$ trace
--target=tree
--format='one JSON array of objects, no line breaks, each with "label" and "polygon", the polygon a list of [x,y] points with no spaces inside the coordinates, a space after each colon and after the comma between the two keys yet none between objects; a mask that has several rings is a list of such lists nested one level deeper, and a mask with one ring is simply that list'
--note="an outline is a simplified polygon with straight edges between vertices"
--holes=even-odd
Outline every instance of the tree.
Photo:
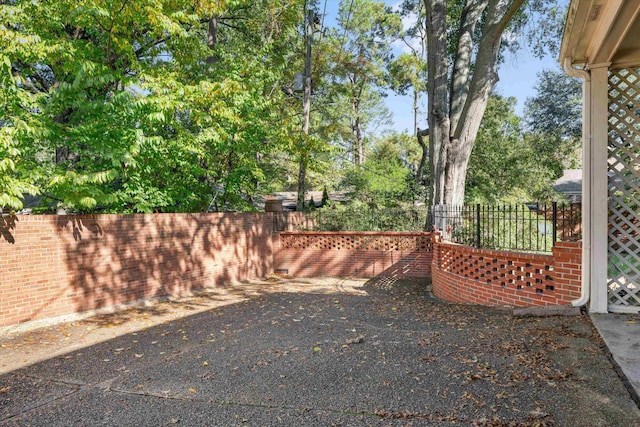
[{"label": "tree", "polygon": [[364,116],[366,102],[371,108],[371,103],[381,99],[376,94],[377,89],[388,86],[386,68],[391,58],[391,41],[400,30],[400,18],[382,3],[374,0],[353,0],[353,2],[341,2],[338,21],[340,27],[331,37],[334,52],[332,70],[335,85],[333,90],[337,90],[342,98],[348,100],[350,109],[349,114],[351,136],[350,140],[353,159],[357,165],[365,162],[363,124],[367,120]]},{"label": "tree", "polygon": [[[507,29],[514,34],[526,23],[528,18],[535,15],[522,13],[523,5],[528,4],[538,14],[554,10],[555,5],[535,0],[453,0],[424,0],[426,8],[428,83],[428,111],[431,175],[430,204],[463,204],[468,162],[490,95],[498,80],[497,70],[500,58],[502,36]],[[456,31],[449,31],[455,25]]]},{"label": "tree", "polygon": [[343,184],[347,188],[352,189],[352,197],[373,207],[382,207],[397,206],[403,201],[409,201],[411,197],[409,185],[410,170],[405,164],[407,157],[406,147],[402,146],[402,138],[395,135],[377,139],[370,155],[362,165],[352,165],[347,171]]},{"label": "tree", "polygon": [[419,103],[422,95],[427,90],[427,65],[425,60],[426,46],[426,30],[423,0],[406,0],[401,4],[400,15],[405,20],[410,20],[411,25],[401,33],[399,39],[409,52],[400,54],[390,65],[389,69],[392,81],[392,90],[404,95],[411,90],[413,103],[414,123],[413,135],[422,149],[422,156],[415,174],[415,184],[420,187],[425,186],[425,172],[429,155],[429,147],[426,138],[428,134],[427,130],[418,128]]},{"label": "tree", "polygon": [[420,0],[405,0],[401,5],[400,16],[412,23],[400,33],[399,40],[405,49],[389,66],[389,70],[391,78],[391,87],[397,93],[405,95],[411,90],[413,103],[414,121],[413,133],[415,137],[418,132],[418,118],[420,97],[426,90],[427,72],[426,55],[426,33],[424,9],[424,3]]},{"label": "tree", "polygon": [[552,151],[555,155],[556,161],[559,169],[571,169],[580,167],[581,159],[582,109],[582,93],[580,80],[566,75],[561,69],[554,70],[546,69],[537,74],[536,94],[525,102],[525,116],[528,129],[536,138],[538,151]]},{"label": "tree", "polygon": [[22,210],[22,199],[25,193],[35,195],[39,193],[39,189],[33,183],[38,173],[32,160],[33,148],[20,144],[20,140],[24,138],[31,133],[36,132],[39,127],[38,121],[27,112],[35,107],[37,99],[35,95],[27,91],[20,90],[17,86],[12,70],[12,64],[8,57],[0,52],[0,193],[0,213],[7,208],[14,210]]},{"label": "tree", "polygon": [[260,163],[263,153],[290,146],[295,123],[282,115],[287,100],[278,88],[288,72],[287,65],[301,8],[299,1],[258,1],[250,6],[241,1],[212,1],[160,0],[150,3],[139,0],[119,1],[90,0],[80,3],[68,0],[37,2],[19,0],[0,6],[0,46],[2,69],[2,110],[0,162],[9,172],[0,179],[0,205],[19,209],[21,193],[41,191],[44,196],[71,210],[132,212],[169,211],[201,211],[226,208],[252,209],[251,199],[265,175]]},{"label": "tree", "polygon": [[469,161],[468,176],[466,184],[465,201],[473,203],[486,203],[536,201],[550,196],[554,180],[558,177],[554,150],[540,150],[537,139],[528,134],[524,134],[522,119],[515,114],[516,99],[493,95],[490,99]]}]

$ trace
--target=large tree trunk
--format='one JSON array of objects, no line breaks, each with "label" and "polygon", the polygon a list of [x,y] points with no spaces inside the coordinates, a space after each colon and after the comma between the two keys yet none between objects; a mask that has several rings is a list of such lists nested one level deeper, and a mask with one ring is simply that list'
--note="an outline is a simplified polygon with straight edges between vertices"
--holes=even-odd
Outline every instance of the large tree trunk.
[{"label": "large tree trunk", "polygon": [[[449,84],[447,85],[446,0],[425,0],[428,34],[428,79],[431,164],[431,204],[462,205],[464,201],[467,168],[472,149],[491,93],[498,80],[497,67],[501,37],[507,25],[525,0],[467,0],[461,16],[455,55]],[[479,40],[474,65],[471,60],[474,47],[474,31],[486,9],[486,14]]]},{"label": "large tree trunk", "polygon": [[451,129],[455,130],[458,126],[469,91],[469,83],[471,75],[471,63],[473,51],[473,37],[475,30],[484,10],[488,4],[488,0],[483,0],[479,1],[468,1],[463,10],[460,22],[459,35],[456,55],[453,67],[450,91],[451,93]]},{"label": "large tree trunk", "polygon": [[446,0],[424,0],[426,8],[428,83],[428,117],[430,136],[429,146],[431,187],[428,197],[428,205],[444,204],[444,182],[446,159],[446,143],[449,139],[450,124],[449,119],[448,84],[448,70],[446,26]]}]

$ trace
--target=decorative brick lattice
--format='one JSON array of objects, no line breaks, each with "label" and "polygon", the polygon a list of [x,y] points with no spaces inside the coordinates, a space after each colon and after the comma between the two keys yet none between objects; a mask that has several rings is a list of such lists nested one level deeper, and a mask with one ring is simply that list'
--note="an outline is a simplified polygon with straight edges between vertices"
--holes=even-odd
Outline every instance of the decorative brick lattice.
[{"label": "decorative brick lattice", "polygon": [[389,251],[432,252],[431,233],[412,233],[390,232],[378,233],[372,232],[352,233],[318,232],[292,232],[281,234],[282,249],[307,249],[340,250]]},{"label": "decorative brick lattice", "polygon": [[450,245],[442,249],[440,269],[449,273],[481,283],[519,290],[525,290],[538,294],[544,294],[554,291],[554,270],[552,257],[543,255],[532,255],[504,252],[471,250],[467,247]]},{"label": "decorative brick lattice", "polygon": [[613,311],[636,312],[640,311],[640,224],[638,220],[640,213],[640,170],[639,166],[640,152],[640,69],[620,69],[609,72],[608,187],[609,208],[608,231],[608,273],[609,309]]}]

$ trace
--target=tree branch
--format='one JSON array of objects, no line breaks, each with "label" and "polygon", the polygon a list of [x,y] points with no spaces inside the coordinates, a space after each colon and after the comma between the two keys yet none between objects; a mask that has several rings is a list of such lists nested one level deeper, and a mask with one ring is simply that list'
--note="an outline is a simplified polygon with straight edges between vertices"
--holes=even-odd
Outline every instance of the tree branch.
[{"label": "tree branch", "polygon": [[488,0],[477,1],[467,0],[465,7],[462,13],[458,37],[458,44],[454,60],[450,91],[450,98],[451,102],[450,113],[451,120],[450,125],[453,130],[456,128],[465,104],[469,90],[470,74],[473,49],[473,36],[477,25],[488,3]]},{"label": "tree branch", "polygon": [[520,8],[524,2],[524,0],[514,0],[514,1],[509,8],[505,13],[499,23],[497,29],[501,35],[513,17],[517,12]]},{"label": "tree branch", "polygon": [[495,2],[500,0],[492,0],[490,8],[490,13],[495,16],[489,18],[489,27],[487,28],[486,35],[495,41],[499,40],[510,21],[520,8],[524,2],[524,0],[513,0],[511,4],[501,13],[498,10],[498,6]]},{"label": "tree branch", "polygon": [[166,42],[167,38],[162,38],[160,39],[154,40],[153,42],[149,43],[146,45],[141,47],[134,51],[134,55],[139,58],[143,53],[149,49],[154,47],[165,42]]},{"label": "tree branch", "polygon": [[430,131],[429,158],[432,166],[430,170],[431,184],[430,193],[427,198],[427,204],[435,205],[444,203],[444,171],[447,155],[447,146],[445,142],[449,140],[449,136],[451,131],[449,121],[449,96],[447,41],[446,21],[447,11],[447,2],[443,0],[424,0],[426,13],[428,85],[429,89],[428,104],[428,119]]},{"label": "tree branch", "polygon": [[419,165],[416,174],[415,182],[419,185],[424,185],[424,171],[429,155],[429,151],[427,143],[424,141],[424,137],[429,136],[430,132],[429,128],[424,129],[417,129],[416,136],[418,142],[422,149],[422,153]]}]

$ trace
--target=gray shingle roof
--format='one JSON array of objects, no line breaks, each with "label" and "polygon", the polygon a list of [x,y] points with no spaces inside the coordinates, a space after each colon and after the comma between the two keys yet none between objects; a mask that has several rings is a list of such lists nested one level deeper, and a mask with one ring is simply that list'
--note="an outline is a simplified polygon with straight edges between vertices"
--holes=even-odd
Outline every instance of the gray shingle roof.
[{"label": "gray shingle roof", "polygon": [[569,170],[565,170],[562,177],[561,177],[555,182],[553,187],[555,191],[565,194],[581,194],[582,190],[582,169],[571,169]]}]

